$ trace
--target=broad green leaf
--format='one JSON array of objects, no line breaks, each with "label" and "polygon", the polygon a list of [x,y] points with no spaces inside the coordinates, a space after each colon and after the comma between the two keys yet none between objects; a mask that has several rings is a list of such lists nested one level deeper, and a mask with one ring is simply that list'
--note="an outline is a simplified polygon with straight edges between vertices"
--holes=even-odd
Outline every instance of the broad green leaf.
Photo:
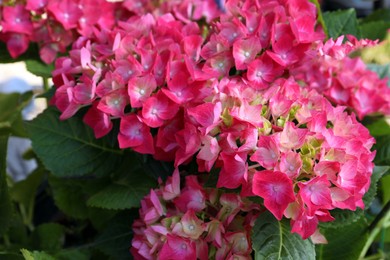
[{"label": "broad green leaf", "polygon": [[383,135],[385,136],[380,136],[376,137],[376,145],[375,143],[374,148],[376,151],[376,155],[374,161],[375,164],[378,165],[390,165],[390,135]]},{"label": "broad green leaf", "polygon": [[290,226],[287,220],[278,221],[270,212],[263,212],[258,218],[253,228],[252,239],[252,246],[255,252],[255,259],[315,259],[315,251],[314,246],[310,240],[304,240],[297,234],[291,232]]},{"label": "broad green leaf", "polygon": [[27,129],[32,139],[32,147],[45,166],[49,170],[55,175],[59,177],[70,177],[91,175],[96,176],[103,176],[111,173],[121,159],[122,151],[114,148],[110,145],[106,138],[96,139],[91,129],[78,118],[73,118],[63,121],[59,121],[59,112],[51,107],[31,121],[26,122]]},{"label": "broad green leaf", "polygon": [[36,191],[38,187],[41,183],[43,175],[44,175],[45,171],[46,170],[41,167],[40,167],[35,170],[24,180],[18,182],[14,184],[10,190],[10,194],[12,199],[13,200],[24,205],[26,209],[31,209],[32,211],[34,207],[33,207],[35,199]]},{"label": "broad green leaf", "polygon": [[64,242],[65,230],[64,226],[60,225],[56,223],[46,223],[37,227],[34,231],[31,236],[32,245],[34,249],[42,250],[52,252],[60,250],[62,247]]},{"label": "broad green leaf", "polygon": [[48,78],[52,77],[51,73],[54,69],[54,65],[52,64],[46,64],[40,61],[36,60],[26,60],[25,62],[27,70],[33,74],[41,77]]},{"label": "broad green leaf", "polygon": [[136,207],[139,207],[141,199],[149,193],[150,189],[156,186],[156,182],[142,172],[138,171],[127,173],[128,178],[120,180],[118,183],[114,183],[110,185],[91,197],[87,202],[87,206],[97,207],[107,209],[128,209]]},{"label": "broad green leaf", "polygon": [[32,96],[32,92],[27,92],[22,94],[18,93],[10,93],[8,94],[0,93],[0,128],[6,127],[10,131],[12,135],[23,137],[27,136],[24,128],[22,123],[22,117],[21,112],[24,107],[30,102]]},{"label": "broad green leaf", "polygon": [[366,208],[369,208],[371,205],[377,193],[377,186],[378,182],[383,175],[387,172],[389,171],[390,167],[388,166],[375,166],[373,173],[371,177],[371,182],[370,187],[366,194],[364,195],[363,200]]},{"label": "broad green leaf", "polygon": [[368,225],[364,216],[361,216],[357,221],[352,223],[348,225],[340,226],[337,228],[333,228],[321,229],[321,233],[325,236],[328,241],[328,244],[316,246],[317,258],[319,260],[332,260],[337,259],[350,260],[354,260],[358,259],[368,238],[368,230],[367,232]]},{"label": "broad green leaf", "polygon": [[357,207],[356,211],[347,210],[335,209],[330,211],[330,213],[335,219],[334,221],[330,222],[324,222],[320,223],[320,226],[326,228],[339,228],[350,224],[355,222],[359,219],[364,215],[364,211],[362,209],[358,208]]},{"label": "broad green leaf", "polygon": [[390,135],[390,126],[383,117],[382,119],[376,121],[370,124],[366,125],[366,126],[370,132],[371,135],[375,137],[382,136]]},{"label": "broad green leaf", "polygon": [[91,257],[89,251],[84,249],[85,250],[69,249],[63,249],[54,255],[56,259],[57,260],[87,260],[91,259]]},{"label": "broad green leaf", "polygon": [[390,175],[386,175],[388,176],[384,176],[381,180],[382,194],[383,202],[384,204],[390,201],[390,188],[389,190],[390,184]]},{"label": "broad green leaf", "polygon": [[95,193],[106,186],[106,179],[68,179],[58,178],[54,176],[49,176],[49,183],[53,193],[53,197],[56,204],[62,212],[72,217],[82,219],[86,219],[88,216],[88,210],[86,202],[90,195]]},{"label": "broad green leaf", "polygon": [[357,24],[356,11],[352,7],[351,9],[328,12],[323,12],[323,17],[326,27],[328,31],[328,37],[335,39],[342,35],[351,34],[359,37],[358,22]]},{"label": "broad green leaf", "polygon": [[25,258],[21,255],[13,252],[0,252],[0,259],[5,260],[22,260]]},{"label": "broad green leaf", "polygon": [[138,212],[134,210],[129,211],[127,210],[122,212],[112,219],[107,226],[97,237],[94,243],[93,242],[93,247],[101,251],[107,255],[112,259],[120,260],[123,259],[131,259],[131,255],[129,251],[129,247],[131,246],[132,234],[132,228],[131,228],[133,220],[138,216]]},{"label": "broad green leaf", "polygon": [[8,228],[10,223],[12,219],[12,207],[9,194],[8,187],[6,180],[6,161],[7,147],[8,137],[4,136],[0,136],[0,236],[4,234]]},{"label": "broad green leaf", "polygon": [[22,253],[25,260],[56,260],[54,257],[45,252],[41,251],[30,251],[26,249],[20,249],[21,253]]},{"label": "broad green leaf", "polygon": [[381,21],[390,22],[390,9],[380,9],[375,11],[360,21],[361,24],[363,24],[376,21]]},{"label": "broad green leaf", "polygon": [[361,35],[361,38],[366,38],[374,40],[378,40],[377,39],[381,40],[385,39],[387,32],[387,31],[390,27],[390,22],[380,21],[375,21],[371,22],[365,23],[359,26],[360,31]]}]

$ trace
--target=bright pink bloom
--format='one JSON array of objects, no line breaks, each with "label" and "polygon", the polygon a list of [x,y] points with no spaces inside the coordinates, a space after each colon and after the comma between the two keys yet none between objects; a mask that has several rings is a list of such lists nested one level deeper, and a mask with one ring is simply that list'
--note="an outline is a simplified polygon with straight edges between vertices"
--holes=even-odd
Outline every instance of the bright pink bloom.
[{"label": "bright pink bloom", "polygon": [[158,258],[162,260],[181,259],[196,260],[196,251],[195,242],[192,241],[188,239],[168,234],[166,243],[163,246],[159,254],[158,253]]},{"label": "bright pink bloom", "polygon": [[177,104],[176,104],[166,97],[166,95],[159,91],[155,96],[152,96],[145,100],[142,111],[142,119],[144,123],[153,128],[162,126],[166,120],[172,119],[177,113],[179,108]]},{"label": "bright pink bloom", "polygon": [[256,89],[264,89],[269,87],[269,85],[274,79],[282,74],[281,68],[271,59],[267,53],[264,53],[258,58],[251,62],[248,66],[247,77],[250,82],[253,83]]},{"label": "bright pink bloom", "polygon": [[261,50],[261,46],[260,41],[259,39],[255,37],[251,37],[251,38],[243,40],[244,39],[237,40],[233,45],[233,55],[235,63],[236,69],[238,70],[242,70],[246,69],[248,64],[254,60],[256,56]]},{"label": "bright pink bloom", "polygon": [[274,168],[279,159],[280,154],[278,145],[277,144],[274,137],[272,136],[260,136],[259,139],[257,146],[258,147],[257,149],[250,158],[251,161],[257,162],[262,166],[267,169],[271,169]]},{"label": "bright pink bloom", "polygon": [[145,100],[149,98],[152,93],[156,88],[157,87],[155,79],[149,75],[141,77],[136,77],[131,79],[128,84],[128,94],[130,98],[130,103],[133,108],[135,108],[142,107]]},{"label": "bright pink bloom", "polygon": [[173,173],[172,176],[168,177],[168,178],[165,185],[162,190],[162,195],[164,200],[171,200],[177,197],[180,193],[180,177],[179,170],[176,168]]},{"label": "bright pink bloom", "polygon": [[280,143],[284,148],[291,149],[297,149],[301,147],[305,141],[308,130],[306,129],[301,129],[296,127],[293,122],[286,122],[284,126],[283,130],[280,136]]},{"label": "bright pink bloom", "polygon": [[78,6],[78,3],[74,0],[55,0],[49,2],[47,7],[50,12],[56,19],[58,21],[62,24],[65,30],[69,30],[77,27],[77,23],[82,14],[82,12]]},{"label": "bright pink bloom", "polygon": [[180,211],[185,212],[188,210],[193,210],[196,212],[198,212],[202,210],[206,207],[205,201],[206,201],[205,191],[203,189],[199,184],[195,176],[187,176],[186,178],[186,182],[187,186],[182,190],[182,192],[179,197],[175,198],[174,201],[175,206],[180,210]]},{"label": "bright pink bloom", "polygon": [[302,166],[302,162],[301,158],[299,154],[291,151],[282,154],[280,158],[279,168],[278,170],[282,172],[287,174],[292,179],[298,176],[301,168]]},{"label": "bright pink bloom", "polygon": [[122,117],[120,123],[120,132],[118,135],[118,139],[120,148],[131,148],[135,151],[144,154],[154,154],[153,138],[150,132],[150,128],[146,125],[134,114],[130,114]]},{"label": "bright pink bloom", "polygon": [[220,102],[219,102],[215,104],[209,103],[205,103],[187,110],[189,115],[195,118],[196,122],[200,124],[200,129],[202,133],[202,134],[206,135],[216,127],[218,126],[221,121],[220,117],[221,115],[222,110],[222,106]]},{"label": "bright pink bloom", "polygon": [[192,210],[188,210],[182,217],[180,222],[175,225],[172,230],[174,234],[179,235],[182,237],[187,237],[192,239],[195,240],[199,239],[205,230],[205,228],[203,224],[202,226],[202,221],[196,216],[194,211]]},{"label": "bright pink bloom", "polygon": [[295,197],[293,189],[293,184],[290,178],[285,174],[281,172],[275,171],[265,170],[256,173],[253,178],[253,193],[263,198],[265,207],[279,220],[281,220],[283,216],[284,212],[290,203],[295,201]]},{"label": "bright pink bloom", "polygon": [[330,184],[328,180],[326,175],[322,175],[324,176],[314,178],[307,182],[303,183],[304,182],[298,183],[300,190],[298,194],[301,196],[302,200],[308,207],[308,211],[312,214],[318,209],[333,209],[330,188]]},{"label": "bright pink bloom", "polygon": [[100,101],[98,107],[98,109],[112,116],[116,117],[120,117],[124,115],[124,110],[126,106],[128,103],[128,97],[126,91],[123,89],[119,89],[121,90],[114,91],[104,96]]},{"label": "bright pink bloom", "polygon": [[247,167],[248,167],[246,159],[247,153],[243,152],[235,154],[229,154],[222,152],[220,155],[221,160],[223,161],[223,165],[217,183],[217,187],[223,187],[231,189],[238,188],[245,180],[247,173]]},{"label": "bright pink bloom", "polygon": [[14,6],[4,6],[2,11],[2,15],[3,15],[1,24],[2,28],[2,33],[5,32],[18,33],[22,34],[31,35],[33,31],[33,27],[30,16],[29,12],[25,8],[25,6],[21,4],[18,4]]},{"label": "bright pink bloom", "polygon": [[95,136],[96,138],[100,138],[104,136],[110,132],[113,126],[113,125],[110,119],[109,115],[103,112],[97,108],[99,102],[95,101],[92,105],[92,107],[88,109],[88,111],[85,115],[83,119],[83,122],[91,127],[94,131]]}]

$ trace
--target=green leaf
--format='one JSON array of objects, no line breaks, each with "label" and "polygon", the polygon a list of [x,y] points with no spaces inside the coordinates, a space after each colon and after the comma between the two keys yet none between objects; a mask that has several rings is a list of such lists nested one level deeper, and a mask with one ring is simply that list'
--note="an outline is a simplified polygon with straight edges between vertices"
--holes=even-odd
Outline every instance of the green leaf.
[{"label": "green leaf", "polygon": [[304,240],[297,234],[291,232],[289,222],[286,220],[279,221],[269,212],[263,212],[258,218],[253,228],[252,239],[252,246],[255,251],[255,259],[315,259],[315,251],[314,246],[310,240]]},{"label": "green leaf", "polygon": [[320,223],[320,226],[326,228],[339,228],[350,224],[355,222],[359,219],[364,215],[364,211],[362,209],[358,208],[357,207],[356,211],[347,210],[335,209],[330,211],[330,213],[335,219],[334,221],[328,222],[324,222]]},{"label": "green leaf", "polygon": [[337,228],[333,228],[321,229],[321,233],[327,238],[328,244],[316,246],[317,258],[319,260],[334,260],[332,259],[354,260],[358,259],[361,252],[368,238],[368,230],[367,232],[368,225],[366,219],[362,215],[357,221],[352,223],[348,225],[340,226]]},{"label": "green leaf", "polygon": [[107,187],[91,197],[87,202],[87,206],[97,207],[107,209],[128,209],[136,207],[139,207],[142,198],[149,193],[150,189],[156,186],[156,182],[141,171],[136,171],[127,173],[128,178],[120,180],[120,182],[111,184]]},{"label": "green leaf", "polygon": [[68,179],[58,178],[54,176],[49,176],[49,183],[52,189],[54,201],[61,211],[70,216],[75,218],[84,219],[88,218],[88,210],[86,202],[90,195],[95,193],[107,185],[107,179],[89,179],[85,180],[79,179]]},{"label": "green leaf", "polygon": [[54,69],[54,65],[52,64],[46,64],[40,61],[36,60],[26,60],[25,62],[27,70],[33,74],[37,76],[48,78],[52,77],[52,75],[51,73]]},{"label": "green leaf", "polygon": [[361,35],[361,38],[366,38],[374,40],[378,40],[377,39],[381,40],[385,39],[387,32],[387,31],[390,27],[390,22],[380,21],[375,21],[371,22],[365,23],[359,26],[360,31]]},{"label": "green leaf", "polygon": [[12,93],[6,94],[0,93],[0,128],[6,127],[10,131],[12,135],[23,137],[27,136],[24,128],[22,123],[22,117],[21,112],[24,107],[29,104],[32,96],[32,92],[27,92],[22,94],[18,93]]},{"label": "green leaf", "polygon": [[4,234],[8,228],[10,223],[12,219],[12,207],[9,194],[8,187],[6,180],[6,159],[7,149],[8,137],[0,136],[0,236]]},{"label": "green leaf", "polygon": [[109,226],[100,233],[93,244],[93,247],[111,257],[111,259],[121,260],[122,259],[131,259],[129,248],[131,244],[132,236],[132,230],[131,226],[133,221],[139,215],[135,209],[131,211],[123,211],[110,221]]},{"label": "green leaf", "polygon": [[371,182],[370,187],[366,194],[364,195],[363,199],[365,206],[365,208],[369,208],[371,205],[377,193],[377,186],[378,182],[383,175],[387,172],[389,171],[390,167],[388,166],[375,166],[373,173],[371,177]]},{"label": "green leaf", "polygon": [[55,223],[46,223],[37,227],[32,234],[31,237],[32,244],[34,249],[44,250],[52,252],[53,251],[59,251],[62,247],[64,242],[65,230],[63,226]]},{"label": "green leaf", "polygon": [[69,249],[65,249],[67,250],[62,250],[57,253],[54,255],[57,260],[87,260],[91,259],[91,257],[89,251],[85,250]]},{"label": "green leaf", "polygon": [[324,12],[323,17],[326,27],[328,31],[328,37],[335,39],[342,35],[351,34],[359,37],[360,33],[358,29],[358,25],[356,16],[356,12],[353,8],[346,10],[342,10],[330,12]]},{"label": "green leaf", "polygon": [[27,209],[31,208],[32,210],[34,204],[36,191],[39,185],[41,184],[42,178],[46,170],[40,167],[35,170],[24,180],[18,182],[14,184],[10,191],[11,198],[15,201],[24,205]]},{"label": "green leaf", "polygon": [[374,148],[376,151],[376,155],[374,161],[375,164],[378,165],[382,165],[387,166],[385,165],[390,165],[390,135],[383,135],[385,136],[380,136],[376,137],[376,145],[375,143]]},{"label": "green leaf", "polygon": [[390,188],[389,190],[390,184],[390,175],[386,176],[384,176],[381,180],[381,184],[383,196],[383,202],[384,204],[390,201]]},{"label": "green leaf", "polygon": [[19,251],[21,251],[25,260],[55,260],[55,258],[47,253],[42,251],[32,251],[32,252],[26,249],[22,249]]},{"label": "green leaf", "polygon": [[109,142],[106,138],[96,139],[91,129],[78,118],[73,118],[63,121],[59,121],[59,112],[53,108],[50,107],[32,121],[25,122],[32,141],[32,146],[37,155],[42,161],[48,170],[58,177],[70,177],[92,175],[99,176],[103,176],[112,172],[121,159],[122,151],[112,148]]},{"label": "green leaf", "polygon": [[380,9],[375,11],[360,21],[361,24],[363,24],[376,21],[381,21],[390,22],[390,9]]},{"label": "green leaf", "polygon": [[370,132],[371,135],[375,137],[382,136],[390,135],[390,126],[385,119],[386,118],[382,118],[382,119],[374,121],[373,123],[366,125],[366,126]]}]

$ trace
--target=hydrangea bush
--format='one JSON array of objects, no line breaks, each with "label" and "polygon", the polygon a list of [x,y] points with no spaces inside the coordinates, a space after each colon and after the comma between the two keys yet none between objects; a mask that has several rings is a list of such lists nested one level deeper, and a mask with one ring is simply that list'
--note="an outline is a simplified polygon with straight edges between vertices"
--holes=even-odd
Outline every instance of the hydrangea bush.
[{"label": "hydrangea bush", "polygon": [[[388,171],[390,126],[385,122],[390,113],[390,93],[387,77],[389,67],[368,63],[362,54],[388,43],[370,35],[370,26],[376,27],[375,15],[358,22],[352,10],[321,14],[318,1],[288,0],[230,0],[146,1],[32,0],[28,1],[3,1],[0,6],[0,39],[3,43],[3,61],[28,60],[28,69],[45,78],[52,76],[54,86],[44,94],[50,107],[34,120],[26,122],[23,135],[32,139],[32,155],[41,165],[26,181],[10,184],[11,200],[4,199],[4,212],[9,212],[3,232],[18,226],[10,220],[12,212],[18,213],[29,229],[21,231],[27,238],[46,237],[45,243],[23,245],[22,254],[27,259],[45,257],[66,259],[97,257],[102,253],[115,258],[158,259],[273,259],[326,259],[337,256],[344,259],[364,257],[379,231],[386,228],[390,217],[388,204],[377,212],[368,210],[374,200],[386,204],[386,188],[376,197],[377,181]],[[54,223],[41,225],[36,219],[35,202],[24,199],[34,195],[40,182],[54,200],[56,209],[48,213]],[[7,135],[17,135],[20,126],[14,117],[6,117],[0,121],[0,130],[4,128],[4,148]],[[58,235],[56,247],[47,246],[53,232]],[[64,228],[76,218],[79,231]],[[352,241],[346,248],[339,248],[340,239]],[[126,249],[116,250],[118,238],[127,238],[119,244]],[[63,214],[64,222],[56,221],[55,214]],[[74,234],[80,235],[75,243],[71,240]],[[34,187],[23,193],[23,186]],[[11,252],[7,244],[7,239],[3,250]],[[19,207],[12,210],[12,203]],[[21,97],[15,103],[22,104]]]}]

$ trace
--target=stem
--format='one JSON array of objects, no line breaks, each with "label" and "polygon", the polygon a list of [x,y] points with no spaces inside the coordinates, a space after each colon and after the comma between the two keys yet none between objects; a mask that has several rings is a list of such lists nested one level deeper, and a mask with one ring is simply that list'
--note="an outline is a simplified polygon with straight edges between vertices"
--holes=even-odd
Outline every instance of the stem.
[{"label": "stem", "polygon": [[43,81],[43,88],[44,92],[48,91],[50,89],[49,82],[48,78],[44,77],[42,77]]},{"label": "stem", "polygon": [[261,166],[260,164],[254,164],[256,165],[252,165],[248,167],[248,171],[250,169],[254,169],[258,167],[262,167]]},{"label": "stem", "polygon": [[318,1],[319,0],[308,0],[311,2],[316,6],[318,16],[317,20],[321,25],[323,29],[327,39],[329,38],[329,36],[327,28],[322,15],[321,7]]},{"label": "stem", "polygon": [[384,226],[390,219],[390,200],[383,208],[381,211],[372,222],[368,228],[368,230],[370,233],[367,241],[359,257],[359,259],[363,259],[376,237]]},{"label": "stem", "polygon": [[384,258],[382,257],[384,257],[382,253],[377,253],[377,254],[369,256],[370,257],[363,258],[363,260],[379,260]]}]

